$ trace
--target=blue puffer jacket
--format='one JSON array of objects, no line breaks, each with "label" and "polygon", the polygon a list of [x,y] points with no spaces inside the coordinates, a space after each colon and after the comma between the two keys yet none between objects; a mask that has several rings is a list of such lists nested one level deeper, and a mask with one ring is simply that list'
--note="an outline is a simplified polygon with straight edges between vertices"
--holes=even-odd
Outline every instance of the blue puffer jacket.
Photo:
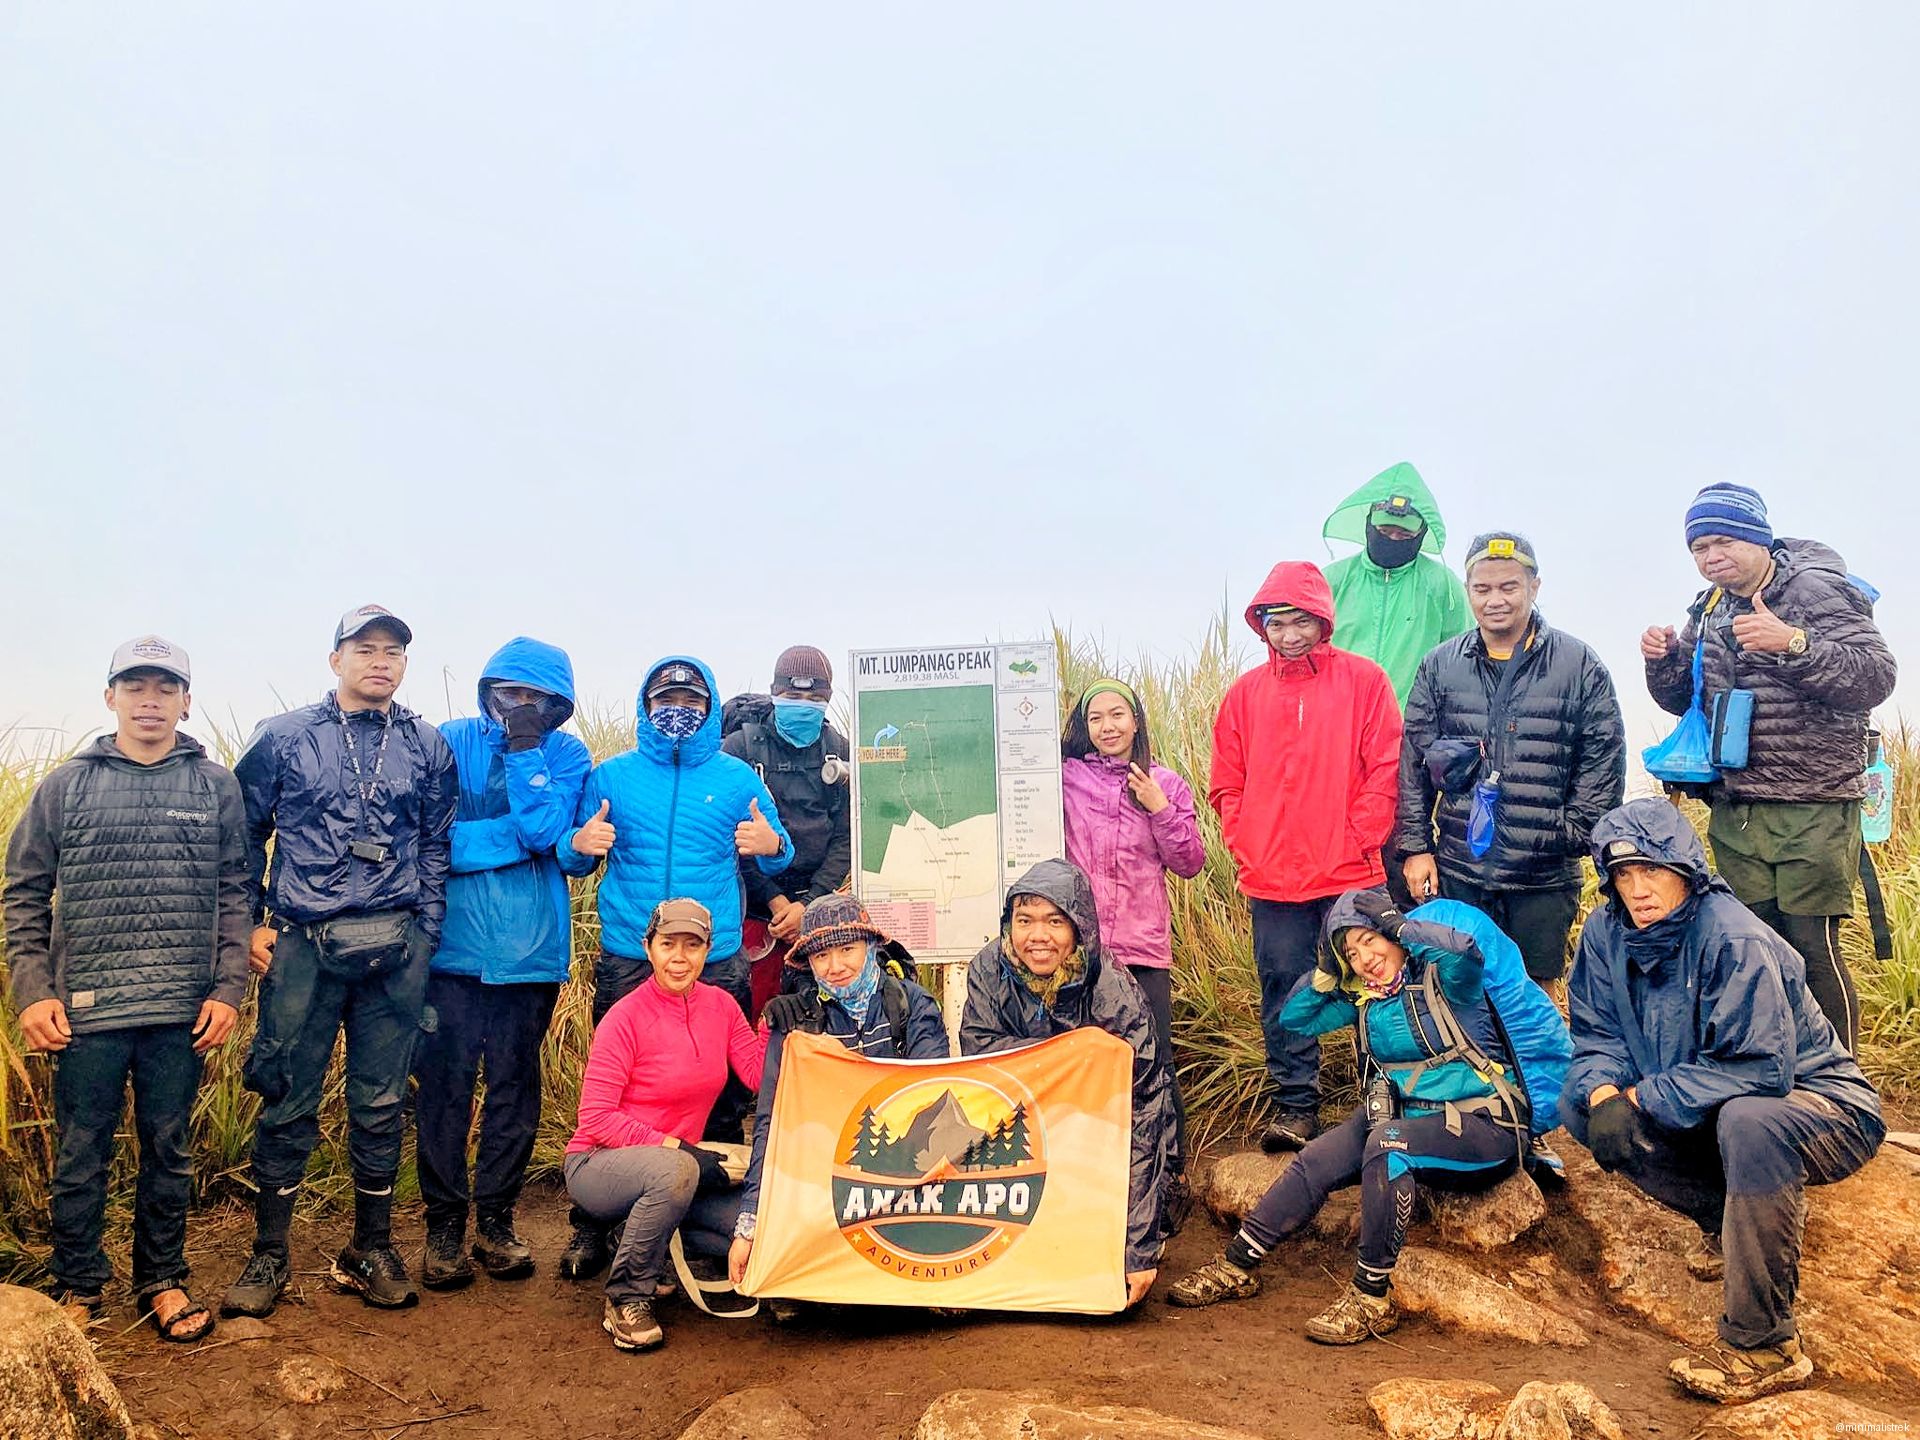
[{"label": "blue puffer jacket", "polygon": [[[458,783],[452,754],[437,729],[397,702],[386,712],[363,711],[344,716],[332,692],[324,700],[262,721],[234,768],[246,807],[250,877],[257,896],[255,920],[269,907],[278,919],[306,925],[346,913],[413,910],[427,938],[436,944],[443,924],[450,849],[448,835],[455,813]],[[351,856],[349,846],[357,840],[384,841],[393,853],[385,862],[374,862]],[[259,878],[268,871],[266,844],[271,837],[275,849],[263,894]],[[373,787],[371,800],[361,799],[361,784]],[[350,725],[354,747],[350,758],[346,735]],[[362,778],[357,780],[352,759],[358,758]]]},{"label": "blue puffer jacket", "polygon": [[[554,855],[554,845],[571,826],[592,761],[584,742],[557,729],[573,714],[575,698],[572,666],[564,650],[523,636],[507,642],[487,663],[478,687],[479,716],[452,720],[440,727],[459,768],[459,800],[453,831],[445,929],[431,968],[437,972],[474,977],[488,984],[559,983],[568,980],[571,955],[571,915],[567,880]],[[490,692],[495,684],[531,686],[556,697],[546,718],[551,727],[537,748],[507,754],[505,731],[493,714]]]},{"label": "blue puffer jacket", "polygon": [[[732,957],[741,947],[742,893],[734,834],[754,800],[782,840],[780,854],[755,860],[762,874],[775,875],[787,868],[794,851],[769,792],[749,764],[721,752],[721,712],[715,705],[694,735],[676,741],[661,734],[645,718],[644,680],[637,703],[636,749],[603,761],[591,771],[577,807],[575,823],[561,835],[556,852],[566,874],[591,875],[599,861],[572,850],[573,834],[608,800],[616,837],[598,893],[603,949],[619,956],[644,957],[644,934],[653,909],[665,898],[693,898],[707,907],[714,918],[710,956],[717,961]],[[674,662],[698,668],[711,694],[717,693],[710,668],[692,657],[669,656],[648,667],[647,676]]]},{"label": "blue puffer jacket", "polygon": [[1574,1137],[1585,1143],[1589,1095],[1600,1086],[1635,1087],[1640,1110],[1664,1128],[1683,1131],[1713,1122],[1719,1106],[1739,1096],[1783,1097],[1796,1088],[1807,1088],[1879,1124],[1879,1098],[1807,990],[1800,954],[1736,899],[1724,881],[1710,872],[1702,843],[1683,815],[1664,799],[1644,797],[1607,813],[1592,830],[1593,858],[1603,876],[1608,845],[1622,841],[1689,878],[1692,893],[1676,910],[1651,926],[1636,928],[1605,881],[1606,901],[1585,922],[1568,991],[1574,1058],[1562,1096],[1561,1115]]}]

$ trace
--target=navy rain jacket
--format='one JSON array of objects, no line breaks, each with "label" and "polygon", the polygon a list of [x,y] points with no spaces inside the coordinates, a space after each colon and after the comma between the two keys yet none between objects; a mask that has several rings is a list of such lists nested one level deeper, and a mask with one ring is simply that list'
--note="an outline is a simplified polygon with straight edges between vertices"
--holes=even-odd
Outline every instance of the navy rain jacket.
[{"label": "navy rain jacket", "polygon": [[1692,895],[1664,920],[1636,930],[1607,880],[1602,888],[1607,901],[1590,915],[1582,932],[1568,993],[1574,1056],[1560,1106],[1570,1132],[1585,1142],[1588,1096],[1601,1085],[1637,1086],[1638,1106],[1647,1117],[1671,1131],[1711,1124],[1720,1105],[1741,1095],[1783,1097],[1797,1087],[1812,1091],[1879,1123],[1879,1098],[1806,989],[1802,957],[1788,943],[1737,900],[1725,882],[1710,872],[1702,843],[1685,817],[1665,799],[1643,797],[1613,810],[1597,823],[1592,834],[1593,861],[1604,877],[1607,845],[1622,840],[1687,876]]},{"label": "navy rain jacket", "polygon": [[[574,676],[568,655],[558,648],[524,636],[509,641],[488,661],[478,686],[479,716],[449,721],[440,728],[458,766],[459,796],[453,829],[445,931],[431,966],[435,972],[473,977],[489,984],[560,983],[569,979],[571,956],[571,908],[567,880],[553,852],[561,836],[573,827],[575,811],[592,762],[585,742],[558,729],[575,711]],[[508,754],[505,730],[494,714],[489,691],[497,684],[530,686],[557,697],[545,707],[549,728],[538,747]]]}]

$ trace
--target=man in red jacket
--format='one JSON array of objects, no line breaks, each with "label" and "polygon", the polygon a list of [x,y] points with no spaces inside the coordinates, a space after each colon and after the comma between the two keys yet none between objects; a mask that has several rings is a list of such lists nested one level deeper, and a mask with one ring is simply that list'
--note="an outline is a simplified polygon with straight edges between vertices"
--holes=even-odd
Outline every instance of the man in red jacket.
[{"label": "man in red jacket", "polygon": [[1402,721],[1391,683],[1379,664],[1328,643],[1336,618],[1330,587],[1317,565],[1284,561],[1273,568],[1244,615],[1268,648],[1264,663],[1235,681],[1215,718],[1209,800],[1221,817],[1224,839],[1237,864],[1240,889],[1250,898],[1273,1116],[1260,1141],[1267,1152],[1302,1147],[1319,1132],[1318,1039],[1284,1031],[1279,1016],[1294,985],[1312,970],[1320,925],[1332,900],[1345,891],[1381,886],[1386,878],[1381,857],[1393,820]]}]

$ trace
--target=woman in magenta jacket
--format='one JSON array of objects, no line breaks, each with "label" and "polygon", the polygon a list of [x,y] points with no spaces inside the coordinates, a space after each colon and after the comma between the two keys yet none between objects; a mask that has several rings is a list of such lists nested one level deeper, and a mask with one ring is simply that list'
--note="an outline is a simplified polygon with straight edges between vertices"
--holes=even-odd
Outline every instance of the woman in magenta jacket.
[{"label": "woman in magenta jacket", "polygon": [[[1104,677],[1090,684],[1069,716],[1063,740],[1062,779],[1067,857],[1091,879],[1103,947],[1144,990],[1161,1048],[1172,1072],[1170,908],[1165,879],[1168,871],[1185,879],[1198,875],[1206,860],[1189,785],[1171,770],[1154,763],[1144,710],[1132,689],[1119,680]],[[1178,1164],[1184,1170],[1184,1113],[1174,1080]]]}]

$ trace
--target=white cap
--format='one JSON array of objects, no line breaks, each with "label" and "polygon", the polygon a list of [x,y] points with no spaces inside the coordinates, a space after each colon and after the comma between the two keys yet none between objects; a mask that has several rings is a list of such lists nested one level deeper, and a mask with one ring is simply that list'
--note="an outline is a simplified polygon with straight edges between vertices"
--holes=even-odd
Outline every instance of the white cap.
[{"label": "white cap", "polygon": [[145,635],[123,643],[113,654],[107,679],[109,684],[130,671],[146,668],[156,669],[176,677],[183,685],[191,686],[190,659],[183,649],[156,635]]}]

